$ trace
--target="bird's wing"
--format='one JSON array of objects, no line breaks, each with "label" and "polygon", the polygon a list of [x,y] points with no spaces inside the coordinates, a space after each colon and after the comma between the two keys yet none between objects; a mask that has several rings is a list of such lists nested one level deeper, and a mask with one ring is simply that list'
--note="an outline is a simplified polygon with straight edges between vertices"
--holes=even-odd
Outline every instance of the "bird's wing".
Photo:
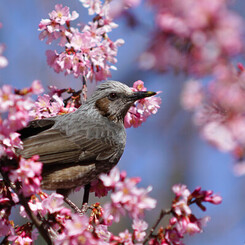
[{"label": "bird's wing", "polygon": [[23,149],[18,152],[20,154],[25,158],[29,158],[33,155],[39,155],[41,160],[45,165],[50,164],[58,163],[65,164],[78,162],[85,165],[97,161],[106,160],[112,157],[115,153],[115,147],[112,147],[114,142],[110,140],[105,140],[105,139],[89,133],[90,129],[78,131],[76,135],[68,135],[64,132],[58,129],[51,128],[35,135],[29,137],[23,140]]},{"label": "bird's wing", "polygon": [[17,151],[25,158],[29,158],[34,155],[39,155],[41,160],[44,164],[53,163],[62,163],[75,162],[79,155],[80,150],[79,146],[69,141],[66,136],[61,134],[59,130],[53,129],[49,129],[37,134],[29,137],[23,140],[23,150]]},{"label": "bird's wing", "polygon": [[39,119],[31,121],[30,121],[26,127],[18,131],[18,133],[20,133],[21,137],[20,135],[21,140],[22,140],[29,137],[37,134],[52,127],[55,123],[55,121],[57,117],[50,117],[52,118]]}]

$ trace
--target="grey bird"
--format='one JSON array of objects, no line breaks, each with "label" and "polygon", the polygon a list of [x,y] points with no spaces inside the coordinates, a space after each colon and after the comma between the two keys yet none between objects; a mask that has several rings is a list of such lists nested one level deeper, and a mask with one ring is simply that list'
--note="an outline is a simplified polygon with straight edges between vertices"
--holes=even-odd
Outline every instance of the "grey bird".
[{"label": "grey bird", "polygon": [[40,160],[43,164],[41,188],[49,190],[56,190],[63,195],[68,196],[69,192],[79,186],[86,185],[97,178],[102,173],[107,173],[117,164],[123,153],[126,141],[126,134],[124,126],[124,117],[131,106],[138,100],[147,97],[155,95],[155,92],[145,91],[140,91],[134,92],[126,85],[116,81],[108,81],[99,85],[90,98],[77,110],[71,113],[50,118],[35,120],[29,123],[28,127],[24,128],[20,132],[23,143],[23,150],[17,150],[24,158],[29,158],[34,155],[40,155]]}]

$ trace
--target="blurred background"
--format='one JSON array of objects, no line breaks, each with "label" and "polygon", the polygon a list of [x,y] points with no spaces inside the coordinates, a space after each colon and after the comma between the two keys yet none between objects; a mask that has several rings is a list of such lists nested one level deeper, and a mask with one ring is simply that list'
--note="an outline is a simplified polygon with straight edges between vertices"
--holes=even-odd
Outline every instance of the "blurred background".
[{"label": "blurred background", "polygon": [[[153,22],[153,14],[142,5],[133,10],[138,19],[142,21],[144,28],[129,28],[123,19],[116,20],[120,27],[110,32],[110,39],[115,40],[122,37],[125,41],[125,45],[119,48],[117,67],[119,71],[112,72],[112,79],[120,81],[132,86],[133,82],[137,80],[143,80],[148,89],[154,91],[161,91],[162,105],[157,114],[152,116],[139,128],[132,128],[127,130],[127,145],[123,156],[118,165],[121,170],[126,170],[129,177],[138,176],[142,178],[141,187],[152,185],[154,190],[149,194],[157,200],[157,209],[146,214],[146,221],[151,225],[158,215],[161,209],[170,207],[173,195],[171,189],[172,185],[176,183],[182,183],[187,185],[190,191],[199,185],[204,189],[210,189],[224,197],[220,206],[207,205],[207,210],[204,214],[201,210],[193,209],[197,217],[211,216],[211,220],[205,228],[203,233],[190,237],[185,237],[185,243],[194,245],[245,244],[245,211],[244,207],[245,199],[245,177],[236,177],[233,173],[232,158],[227,154],[223,154],[202,140],[192,122],[191,113],[183,110],[180,105],[180,92],[187,78],[183,75],[170,73],[160,74],[140,70],[137,63],[137,59],[142,51],[146,48]],[[0,70],[0,84],[10,84],[18,88],[29,87],[33,80],[40,79],[46,89],[48,85],[55,85],[60,88],[71,87],[78,89],[82,86],[81,80],[55,73],[46,63],[45,50],[53,48],[38,39],[38,24],[42,18],[48,18],[48,13],[52,11],[57,3],[69,6],[71,11],[75,10],[80,14],[79,21],[86,23],[91,18],[78,0],[67,1],[45,0],[28,1],[24,0],[0,0],[0,21],[4,25],[0,31],[0,43],[6,44],[6,49],[4,53],[10,63],[6,68]],[[245,12],[245,0],[237,0],[232,6],[243,16]],[[128,219],[123,219],[121,224],[112,228],[121,232],[127,226],[130,230]],[[82,192],[72,194],[71,199],[79,204],[82,198]],[[94,88],[95,84],[89,84],[89,94]],[[99,200],[95,198],[91,202],[99,201],[106,202],[106,197]]]}]

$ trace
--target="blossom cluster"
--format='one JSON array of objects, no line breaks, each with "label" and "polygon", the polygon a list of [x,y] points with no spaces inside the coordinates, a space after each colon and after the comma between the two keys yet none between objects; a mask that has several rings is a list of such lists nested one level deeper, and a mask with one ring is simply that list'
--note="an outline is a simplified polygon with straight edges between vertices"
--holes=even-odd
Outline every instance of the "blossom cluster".
[{"label": "blossom cluster", "polygon": [[[149,229],[148,223],[143,219],[145,211],[154,209],[157,201],[148,196],[152,187],[141,188],[137,186],[141,179],[127,177],[125,172],[114,169],[108,174],[102,174],[98,180],[92,184],[92,191],[99,197],[111,192],[111,200],[102,207],[99,203],[92,204],[86,212],[74,213],[64,206],[64,196],[54,193],[48,195],[40,190],[42,165],[38,160],[39,156],[33,156],[29,159],[14,156],[15,148],[21,148],[21,142],[17,131],[26,126],[30,119],[45,118],[71,112],[80,106],[80,93],[84,93],[83,89],[77,92],[71,89],[58,89],[52,86],[50,94],[39,96],[35,104],[29,95],[42,93],[43,89],[39,81],[34,81],[31,87],[15,91],[10,85],[4,85],[0,90],[0,156],[7,155],[8,160],[16,160],[20,165],[14,169],[1,165],[0,170],[4,179],[0,181],[0,236],[3,237],[5,243],[11,242],[15,244],[32,244],[38,237],[37,229],[44,229],[46,235],[55,244],[75,244],[122,245],[145,244],[148,240],[150,244],[182,244],[181,240],[185,234],[192,234],[201,232],[202,228],[209,218],[198,219],[191,211],[190,204],[196,204],[205,211],[204,202],[219,204],[222,199],[217,195],[213,195],[212,191],[204,191],[197,187],[192,193],[183,185],[175,185],[173,189],[175,196],[170,212],[173,216],[170,220],[168,226],[159,230],[157,234],[153,234],[155,229]],[[124,43],[121,39],[114,42],[108,37],[108,33],[117,26],[112,21],[112,17],[122,11],[125,7],[136,6],[141,0],[123,0],[118,12],[109,11],[109,1],[93,0],[80,0],[84,6],[88,8],[89,14],[94,16],[93,21],[80,28],[72,28],[70,23],[78,18],[78,14],[75,10],[71,13],[68,7],[57,4],[54,11],[49,14],[49,19],[42,20],[39,25],[41,41],[46,38],[49,45],[56,40],[63,51],[51,50],[46,51],[48,64],[57,72],[62,72],[86,79],[98,81],[106,79],[110,76],[110,70],[115,68],[112,64],[116,63],[117,48]],[[150,97],[138,101],[129,111],[125,118],[125,127],[138,127],[151,115],[157,113],[161,101],[160,97]],[[109,229],[112,224],[119,221],[127,213],[132,222],[131,228],[114,235]],[[25,224],[18,226],[10,218],[13,207],[20,205],[20,215],[29,220]],[[136,81],[133,86],[132,91],[146,91],[143,81]],[[70,97],[64,100],[60,97],[64,92],[71,93]],[[235,54],[236,51],[229,53],[229,48],[225,55]],[[0,49],[0,63],[1,61],[1,47]],[[41,228],[36,224],[41,223]],[[223,47],[222,52],[227,50]],[[164,6],[165,2],[159,5]],[[173,32],[177,37],[178,33]],[[232,27],[236,26],[231,23]]]},{"label": "blossom cluster", "polygon": [[[136,128],[136,127],[140,126],[143,122],[145,122],[148,117],[153,114],[156,114],[158,110],[160,107],[161,101],[161,97],[157,97],[153,96],[155,97],[150,97],[142,99],[136,102],[129,110],[124,119],[124,124],[126,128],[132,127],[132,126]],[[135,91],[146,91],[147,89],[148,88],[144,87],[144,82],[140,80],[134,82],[132,90]],[[157,92],[158,95],[161,92]]]},{"label": "blossom cluster", "polygon": [[140,57],[140,63],[143,68],[148,69],[153,69],[162,72],[172,68],[178,71],[184,71],[190,74],[199,76],[209,74],[217,64],[221,64],[228,63],[231,57],[238,54],[243,50],[242,35],[242,28],[244,25],[241,17],[229,9],[226,0],[200,0],[176,1],[168,0],[164,1],[158,0],[148,0],[148,2],[155,12],[155,22],[156,28],[148,48]]},{"label": "blossom cluster", "polygon": [[[144,211],[154,208],[156,204],[155,200],[147,196],[149,189],[137,188],[135,184],[139,182],[139,178],[126,178],[125,172],[120,173],[117,169],[113,169],[109,175],[102,175],[101,178],[105,188],[111,187],[113,194],[111,205],[107,203],[103,209],[98,203],[92,205],[92,210],[89,216],[71,212],[71,210],[64,207],[64,197],[59,194],[53,193],[49,195],[41,191],[33,191],[31,196],[28,204],[32,212],[43,220],[55,236],[54,244],[75,244],[82,239],[85,244],[120,244],[130,239],[132,244],[132,239],[142,241],[146,234],[145,230],[147,229],[148,224],[138,217],[143,217]],[[18,200],[17,196],[4,186],[2,181],[2,186],[0,203],[3,208],[1,213],[2,219],[0,226],[1,236],[7,236],[9,241],[19,241],[20,237],[24,242],[19,244],[30,244],[37,238],[35,229],[32,237],[33,225],[29,225],[25,224],[19,227],[15,227],[13,222],[8,220],[11,209],[10,207],[17,204]],[[133,235],[128,230],[122,232],[117,236],[108,231],[108,226],[120,220],[120,214],[124,213],[128,211],[133,220],[132,226],[133,230]],[[37,158],[33,158],[27,163],[21,165],[19,169],[11,173],[10,178],[13,181],[25,175],[34,181],[36,174],[40,170],[40,166],[33,162]],[[24,218],[29,218],[23,206],[20,206],[20,215]],[[8,212],[4,212],[4,208],[8,208]],[[24,180],[21,181],[24,185]]]},{"label": "blossom cluster", "polygon": [[70,103],[66,105],[64,103],[63,99],[60,97],[59,97],[57,93],[56,93],[51,96],[49,94],[45,94],[41,96],[40,95],[35,103],[35,106],[31,112],[30,113],[35,119],[39,119],[57,116],[58,115],[66,114],[76,110],[76,108],[74,105],[74,103]]},{"label": "blossom cluster", "polygon": [[9,220],[9,217],[11,213],[11,208],[16,204],[14,203],[18,203],[18,198],[16,193],[10,191],[10,188],[9,188],[5,185],[3,180],[0,180],[0,237],[2,237],[8,234],[12,234],[14,233],[14,229],[13,229],[11,220]]},{"label": "blossom cluster", "polygon": [[168,245],[169,244],[183,244],[182,240],[185,234],[191,235],[202,232],[202,229],[210,219],[210,217],[197,218],[192,212],[190,205],[195,203],[205,212],[205,207],[203,206],[203,202],[208,202],[216,205],[221,203],[222,199],[220,196],[215,194],[211,191],[205,191],[201,190],[201,187],[197,187],[192,193],[188,190],[186,186],[181,184],[177,184],[172,187],[172,189],[175,195],[170,212],[174,216],[169,220],[169,224],[165,228],[161,227],[158,232],[157,236],[148,242],[155,245],[160,244]]},{"label": "blossom cluster", "polygon": [[14,183],[17,181],[22,184],[21,185],[21,192],[24,196],[28,197],[40,191],[41,178],[42,164],[41,162],[38,162],[39,156],[35,155],[28,159],[25,159],[21,157],[19,161],[19,166],[16,170],[11,170],[9,177],[12,182]]},{"label": "blossom cluster", "polygon": [[245,164],[243,160],[245,155],[245,120],[244,116],[245,110],[245,94],[244,90],[245,80],[245,73],[244,68],[240,63],[237,70],[234,66],[220,66],[214,69],[214,78],[206,86],[197,80],[192,80],[186,83],[185,89],[182,94],[181,100],[183,107],[194,112],[194,122],[200,129],[202,137],[223,152],[231,152],[238,162],[235,166],[235,173],[240,175],[245,173]]},{"label": "blossom cluster", "polygon": [[30,88],[26,88],[21,90],[15,90],[9,85],[4,85],[0,90],[0,156],[6,154],[11,157],[14,153],[14,148],[21,148],[21,142],[19,138],[19,134],[16,131],[26,126],[28,122],[31,118],[29,112],[34,106],[34,102],[29,95],[43,93],[43,89],[40,82],[36,80],[32,84]]},{"label": "blossom cluster", "polygon": [[[39,156],[34,156],[29,159],[19,158],[19,166],[16,170],[11,168],[14,166],[1,164],[1,169],[0,167],[1,174],[8,175],[8,177],[4,176],[4,180],[0,179],[0,237],[6,236],[6,239],[13,242],[17,244],[31,244],[34,238],[37,237],[36,230],[32,233],[33,224],[28,223],[21,226],[14,226],[14,222],[9,219],[10,214],[11,216],[12,207],[19,204],[19,194],[26,198],[28,198],[34,194],[39,193],[40,191],[42,163],[38,162]],[[5,183],[8,178],[12,183],[13,187],[14,185],[15,190],[13,190]]]},{"label": "blossom cluster", "polygon": [[[101,193],[101,188],[111,189],[111,200],[102,207],[99,203],[95,203],[89,208],[90,214],[73,213],[72,211],[64,206],[64,199],[63,195],[53,193],[49,195],[41,191],[30,190],[27,194],[32,194],[29,199],[28,204],[31,211],[39,219],[44,222],[48,233],[52,238],[53,243],[58,245],[63,244],[88,244],[115,245],[126,244],[130,245],[137,244],[142,244],[149,240],[149,244],[184,244],[179,242],[186,233],[193,234],[201,232],[204,225],[209,220],[208,216],[198,220],[191,211],[189,206],[195,203],[204,211],[203,203],[208,202],[213,204],[217,204],[221,203],[221,196],[214,195],[212,191],[204,191],[198,186],[191,194],[185,185],[177,185],[173,186],[175,197],[172,203],[171,212],[173,216],[165,228],[161,227],[157,234],[151,234],[147,236],[149,224],[143,220],[145,211],[153,209],[156,205],[156,201],[148,195],[150,188],[137,188],[140,178],[128,178],[125,172],[120,173],[118,169],[114,168],[108,175],[103,174],[99,177],[101,182],[98,191],[96,185],[93,186],[95,192]],[[14,222],[9,220],[12,207],[19,204],[18,196],[8,187],[1,181],[0,202],[1,210],[0,235],[5,237],[5,241],[10,241],[20,244],[32,244],[37,239],[38,235],[33,223],[28,222],[20,226],[15,226]],[[39,173],[41,165],[36,162],[37,157],[34,157],[24,164],[20,164],[20,168],[11,172],[10,179],[14,181],[26,175],[28,179],[34,180]],[[132,220],[131,231],[127,229],[116,235],[107,229],[115,222],[120,222],[120,215],[128,213]],[[20,206],[20,215],[24,218],[29,218],[24,207]],[[26,181],[22,180],[22,184]]]},{"label": "blossom cluster", "polygon": [[137,7],[141,2],[141,0],[119,0],[121,1],[116,0],[111,2],[109,1],[105,4],[104,5],[102,0],[80,0],[80,1],[86,9],[87,7],[89,15],[93,15],[96,14],[103,16],[106,14],[107,15],[112,19],[121,15],[126,9]]},{"label": "blossom cluster", "polygon": [[135,185],[141,180],[138,178],[126,178],[126,172],[120,173],[118,169],[114,168],[109,175],[103,174],[100,177],[105,187],[112,189],[111,199],[111,203],[105,206],[108,214],[108,210],[110,214],[110,218],[117,222],[120,220],[120,214],[125,215],[127,212],[130,216],[135,219],[139,219],[143,217],[144,210],[150,210],[156,207],[156,200],[152,199],[153,198],[148,197],[148,193],[152,190],[152,187],[145,188],[139,188]]},{"label": "blossom cluster", "polygon": [[71,27],[71,21],[77,19],[79,15],[76,11],[71,12],[67,6],[63,7],[61,4],[57,4],[54,9],[49,15],[49,19],[43,19],[39,25],[39,29],[41,32],[39,38],[42,40],[47,38],[47,44],[51,43],[55,40],[60,39],[58,45],[65,49],[61,52],[54,50],[48,50],[46,51],[48,65],[53,68],[56,73],[65,72],[65,75],[72,74],[76,77],[85,77],[89,80],[101,81],[106,79],[111,76],[110,69],[116,69],[116,67],[109,64],[115,64],[117,61],[116,56],[118,47],[124,43],[123,39],[119,39],[114,42],[109,38],[108,34],[112,29],[118,27],[112,21],[108,14],[108,5],[107,1],[103,4],[99,1],[82,1],[85,6],[90,6],[89,11],[90,14],[97,14],[91,22],[81,28],[77,28]]}]

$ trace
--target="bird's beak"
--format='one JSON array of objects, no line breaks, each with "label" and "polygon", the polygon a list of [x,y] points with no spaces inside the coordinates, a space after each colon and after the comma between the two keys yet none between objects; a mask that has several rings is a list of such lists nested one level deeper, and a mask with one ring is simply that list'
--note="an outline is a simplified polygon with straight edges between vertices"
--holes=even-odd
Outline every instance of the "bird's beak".
[{"label": "bird's beak", "polygon": [[129,99],[135,101],[141,99],[152,96],[156,94],[156,92],[146,91],[136,91],[138,92],[134,92],[129,98],[131,98]]}]

